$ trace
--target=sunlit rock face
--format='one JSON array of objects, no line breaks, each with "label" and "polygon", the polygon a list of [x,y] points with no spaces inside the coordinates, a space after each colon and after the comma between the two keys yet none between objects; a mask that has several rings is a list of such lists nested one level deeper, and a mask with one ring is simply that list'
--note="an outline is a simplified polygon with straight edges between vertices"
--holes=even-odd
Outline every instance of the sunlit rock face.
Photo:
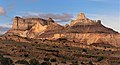
[{"label": "sunlit rock face", "polygon": [[77,17],[78,21],[80,19],[86,19],[86,17],[84,13],[79,13]]},{"label": "sunlit rock face", "polygon": [[36,24],[41,24],[42,26],[49,25],[55,22],[51,19],[53,18],[50,18],[47,20],[40,18],[24,18],[26,19],[16,16],[13,21],[13,24],[12,29],[17,30],[28,30],[32,28],[32,26],[34,26]]},{"label": "sunlit rock face", "polygon": [[86,17],[84,13],[80,13],[80,15],[79,13],[76,20],[72,20],[70,24],[70,29],[69,27],[68,32],[82,33],[117,33],[117,32],[109,28],[108,28],[101,24],[101,20],[92,20]]},{"label": "sunlit rock face", "polygon": [[5,34],[8,35],[16,35],[24,37],[28,37],[32,38],[39,34],[39,33],[44,32],[47,27],[52,24],[55,23],[53,19],[51,18],[50,18],[47,20],[40,18],[23,18],[16,16],[13,21],[13,23],[12,28]]},{"label": "sunlit rock face", "polygon": [[47,19],[37,18],[27,18],[15,17],[13,21],[13,25],[12,28],[4,35],[16,35],[18,36],[31,38],[38,39],[51,39],[66,38],[70,41],[74,41],[73,40],[76,42],[87,44],[98,43],[111,44],[111,45],[120,47],[120,34],[116,31],[115,31],[112,29],[105,26],[101,23],[101,20],[92,20],[86,17],[84,13],[79,13],[76,20],[72,20],[70,24],[71,25],[67,24],[64,26],[61,25],[56,23],[52,18],[50,18],[46,20]]},{"label": "sunlit rock face", "polygon": [[120,34],[116,34],[110,33],[112,34],[100,33],[67,33],[65,34],[55,34],[53,38],[63,38],[63,37],[68,39],[68,40],[77,42],[90,45],[90,44],[97,43],[105,44],[109,44],[113,46],[120,47],[120,42],[119,44],[120,40]]},{"label": "sunlit rock face", "polygon": [[100,25],[101,24],[101,20],[92,20],[88,18],[87,19],[84,13],[79,13],[76,20],[72,20],[70,24],[70,26],[81,25]]}]

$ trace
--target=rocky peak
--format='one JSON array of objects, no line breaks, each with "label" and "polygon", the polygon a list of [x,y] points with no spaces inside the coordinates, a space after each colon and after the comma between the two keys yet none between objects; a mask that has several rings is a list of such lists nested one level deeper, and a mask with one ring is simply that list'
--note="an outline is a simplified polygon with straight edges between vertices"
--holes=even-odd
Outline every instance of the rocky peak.
[{"label": "rocky peak", "polygon": [[50,18],[46,21],[48,21],[48,25],[53,24],[51,23],[55,23],[53,19],[51,18]]},{"label": "rocky peak", "polygon": [[101,25],[101,20],[97,20],[96,22],[96,20],[92,20],[86,17],[84,13],[79,13],[76,20],[72,20],[70,24],[70,26],[83,25]]},{"label": "rocky peak", "polygon": [[86,19],[86,17],[84,13],[79,13],[77,17],[78,21],[80,19]]},{"label": "rocky peak", "polygon": [[48,18],[48,21],[53,22],[55,21],[51,18]]}]

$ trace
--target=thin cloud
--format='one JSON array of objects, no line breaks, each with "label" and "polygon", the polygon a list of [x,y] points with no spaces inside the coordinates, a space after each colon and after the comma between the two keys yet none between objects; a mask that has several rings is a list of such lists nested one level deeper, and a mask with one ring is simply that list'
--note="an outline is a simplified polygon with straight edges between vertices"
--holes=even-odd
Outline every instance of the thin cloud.
[{"label": "thin cloud", "polygon": [[27,13],[22,17],[27,18],[39,18],[37,17],[46,19],[50,18],[53,18],[55,21],[60,22],[66,22],[70,21],[73,17],[73,15],[71,14],[65,13],[59,14],[47,13],[48,14],[40,13]]},{"label": "thin cloud", "polygon": [[0,26],[0,35],[5,33],[11,28],[6,27]]},{"label": "thin cloud", "polygon": [[5,15],[5,9],[4,8],[0,6],[0,16]]},{"label": "thin cloud", "polygon": [[13,24],[10,23],[6,24],[0,25],[0,35],[5,33],[13,26],[11,25]]},{"label": "thin cloud", "polygon": [[11,28],[12,26],[12,24],[10,23],[6,24],[2,27]]}]

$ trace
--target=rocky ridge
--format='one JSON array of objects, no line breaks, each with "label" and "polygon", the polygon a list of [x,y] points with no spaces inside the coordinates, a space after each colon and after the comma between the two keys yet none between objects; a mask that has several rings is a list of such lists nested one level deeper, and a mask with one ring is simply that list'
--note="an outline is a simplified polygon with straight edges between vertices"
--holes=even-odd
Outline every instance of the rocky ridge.
[{"label": "rocky ridge", "polygon": [[120,39],[120,34],[112,29],[104,26],[104,25],[101,24],[101,20],[92,20],[88,18],[83,14],[85,13],[82,13],[78,14],[78,15],[76,20],[72,20],[70,24],[71,25],[67,25],[63,26],[59,24],[58,24],[51,18],[50,18],[47,20],[40,18],[27,18],[15,17],[14,19],[12,28],[5,34],[5,36],[10,35],[15,35],[23,37],[38,39],[51,39],[66,38],[70,41],[73,41],[81,43],[88,44],[88,45],[94,43],[101,43],[110,44],[114,46],[119,46],[120,44],[119,45]]},{"label": "rocky ridge", "polygon": [[16,16],[14,19],[13,25],[11,29],[5,34],[8,35],[16,35],[24,37],[34,38],[35,36],[45,31],[49,25],[58,24],[54,22],[55,21],[51,19],[53,18],[50,18],[47,20],[40,18],[24,18],[26,19]]}]

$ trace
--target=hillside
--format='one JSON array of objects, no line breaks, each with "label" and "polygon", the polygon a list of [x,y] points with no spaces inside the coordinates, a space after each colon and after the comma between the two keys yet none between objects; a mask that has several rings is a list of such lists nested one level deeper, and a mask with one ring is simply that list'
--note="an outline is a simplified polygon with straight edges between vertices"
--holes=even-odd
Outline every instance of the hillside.
[{"label": "hillside", "polygon": [[[119,65],[120,63],[120,47],[110,46],[112,45],[106,44],[93,44],[89,45],[83,44],[76,42],[72,42],[65,39],[49,40],[45,39],[47,40],[38,39],[40,40],[25,38],[14,36],[9,36],[9,38],[17,38],[21,40],[25,40],[30,42],[18,42],[10,40],[0,40],[0,55],[3,55],[4,57],[11,58],[11,59],[15,65],[21,64],[24,65],[24,63],[18,63],[16,62],[26,60],[28,62],[32,59],[36,59],[42,65],[43,62],[47,63],[49,62],[53,65],[57,64],[60,65],[71,65],[69,64],[77,65],[75,64],[84,65],[92,65],[90,64],[99,65]],[[51,59],[55,59],[55,61],[51,61]],[[49,60],[44,60],[47,58]],[[48,63],[47,65],[49,65]]]}]

